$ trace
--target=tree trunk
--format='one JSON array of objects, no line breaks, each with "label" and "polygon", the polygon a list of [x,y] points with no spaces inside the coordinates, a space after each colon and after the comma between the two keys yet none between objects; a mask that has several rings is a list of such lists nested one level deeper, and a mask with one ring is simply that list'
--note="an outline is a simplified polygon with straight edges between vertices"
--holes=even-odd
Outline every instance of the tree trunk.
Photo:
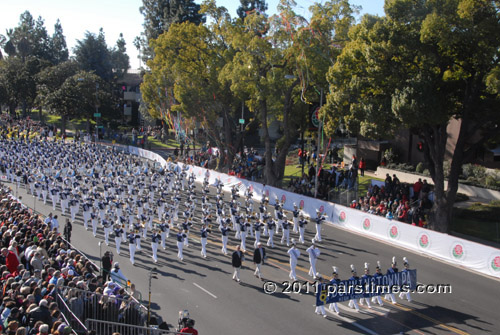
[{"label": "tree trunk", "polygon": [[65,136],[66,128],[67,116],[63,114],[61,120],[61,136],[64,140]]},{"label": "tree trunk", "polygon": [[44,124],[43,115],[42,107],[40,105],[38,109],[39,120],[41,124]]},{"label": "tree trunk", "polygon": [[22,110],[22,115],[24,119],[27,115],[27,104],[26,99],[23,99]]},{"label": "tree trunk", "polygon": [[450,229],[450,225],[452,221],[452,214],[458,188],[458,183],[464,156],[465,143],[470,134],[468,129],[470,125],[469,122],[468,112],[464,111],[462,115],[461,123],[458,137],[452,157],[448,179],[448,184],[445,192],[444,186],[445,178],[443,165],[447,139],[448,138],[447,125],[437,126],[432,127],[432,132],[426,132],[424,136],[425,140],[424,153],[430,166],[431,176],[435,186],[434,191],[435,194],[430,223],[431,228],[437,231],[448,233]]}]

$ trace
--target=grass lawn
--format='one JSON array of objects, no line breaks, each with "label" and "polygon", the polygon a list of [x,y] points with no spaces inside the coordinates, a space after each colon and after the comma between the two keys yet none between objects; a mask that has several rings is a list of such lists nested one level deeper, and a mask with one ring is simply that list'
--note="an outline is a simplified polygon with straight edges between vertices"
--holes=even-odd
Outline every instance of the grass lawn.
[{"label": "grass lawn", "polygon": [[371,180],[373,179],[381,181],[385,181],[384,180],[379,178],[375,178],[370,176],[364,175],[366,176],[359,176],[358,183],[359,183],[358,192],[358,196],[365,196],[368,190],[368,188],[371,184]]},{"label": "grass lawn", "polygon": [[452,231],[463,234],[494,242],[496,243],[500,243],[500,222],[497,222],[482,220],[481,221],[468,218],[464,218],[456,216],[454,216],[452,220],[451,229]]},{"label": "grass lawn", "polygon": [[[87,119],[72,119],[68,121],[66,126],[67,130],[86,130],[87,126]],[[45,123],[49,125],[54,125],[59,128],[62,126],[61,120],[61,116],[50,114],[45,111],[42,112]],[[32,111],[28,113],[31,119],[36,121],[40,121],[39,119],[39,115],[38,111]],[[95,127],[95,122],[92,118],[90,121],[90,126],[91,128]]]},{"label": "grass lawn", "polygon": [[[288,184],[292,178],[300,178],[301,176],[301,165],[297,165],[293,164],[294,165],[286,165],[285,168],[284,176],[283,181],[283,185],[288,185]],[[304,170],[307,174],[307,170],[306,166]]]},{"label": "grass lawn", "polygon": [[468,208],[455,208],[450,229],[455,232],[479,238],[497,243],[500,243],[500,201],[493,201],[488,204],[476,203],[471,204]]}]

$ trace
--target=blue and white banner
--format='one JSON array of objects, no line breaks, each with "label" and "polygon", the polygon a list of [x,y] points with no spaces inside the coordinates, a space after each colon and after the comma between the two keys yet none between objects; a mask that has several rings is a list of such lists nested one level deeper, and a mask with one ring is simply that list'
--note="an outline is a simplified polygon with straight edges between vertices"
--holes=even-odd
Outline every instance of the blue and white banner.
[{"label": "blue and white banner", "polygon": [[369,298],[386,294],[391,293],[397,294],[403,292],[409,292],[416,289],[417,281],[417,275],[416,270],[405,270],[405,271],[378,276],[372,276],[356,279],[358,280],[345,280],[337,281],[333,280],[328,283],[321,284],[318,288],[316,298],[316,305],[318,306],[331,303],[347,301],[354,299]]}]

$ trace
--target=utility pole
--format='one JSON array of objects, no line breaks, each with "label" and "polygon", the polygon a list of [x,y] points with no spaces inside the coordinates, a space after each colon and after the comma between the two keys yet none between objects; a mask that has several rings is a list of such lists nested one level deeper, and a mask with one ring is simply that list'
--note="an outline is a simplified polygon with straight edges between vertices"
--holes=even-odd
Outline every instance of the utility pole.
[{"label": "utility pole", "polygon": [[[315,182],[314,195],[315,199],[317,197],[318,187],[319,172],[320,156],[320,142],[321,130],[323,125],[322,122],[318,116],[318,136],[317,147],[317,151],[316,155],[317,155],[316,171]],[[323,96],[323,88],[321,88],[320,95],[320,109],[321,111]]]},{"label": "utility pole", "polygon": [[[151,294],[151,290],[152,278],[157,279],[157,268],[155,267],[150,270],[149,277],[149,296],[148,305],[147,312],[148,310],[147,321],[147,326],[149,329],[150,324],[150,320]],[[148,331],[149,333],[149,330]]]}]

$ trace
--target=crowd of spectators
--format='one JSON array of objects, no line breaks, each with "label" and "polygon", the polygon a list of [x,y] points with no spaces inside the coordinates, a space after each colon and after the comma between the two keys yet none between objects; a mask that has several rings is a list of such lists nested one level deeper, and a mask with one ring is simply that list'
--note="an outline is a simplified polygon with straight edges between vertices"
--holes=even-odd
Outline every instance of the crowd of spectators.
[{"label": "crowd of spectators", "polygon": [[[333,166],[329,169],[321,169],[318,176],[318,189],[317,198],[325,200],[328,200],[329,192],[333,190],[338,190],[352,189],[356,187],[358,170],[351,165],[349,169],[344,169]],[[302,178],[292,178],[287,188],[294,193],[303,194],[307,196],[314,196],[314,187],[316,175],[316,170],[315,166],[311,164],[305,172]]]},{"label": "crowd of spectators", "polygon": [[262,179],[263,175],[264,165],[265,163],[263,158],[259,156],[257,151],[253,148],[248,149],[245,147],[243,151],[241,151],[235,155],[233,161],[229,170],[228,174],[236,176],[239,178],[255,181]]},{"label": "crowd of spectators", "polygon": [[428,211],[432,206],[432,202],[429,197],[431,193],[431,186],[424,180],[420,179],[412,185],[405,183],[401,183],[395,174],[391,177],[388,173],[383,185],[370,185],[366,195],[359,198],[359,200],[354,200],[350,207],[355,208],[373,214],[383,216],[391,220],[393,219],[426,228],[427,224],[426,215]]},{"label": "crowd of spectators", "polygon": [[[372,214],[384,216],[389,219],[394,219],[403,222],[409,223],[423,227],[427,225],[426,215],[432,206],[431,186],[424,180],[420,179],[414,184],[401,183],[395,174],[393,176],[387,175],[383,185],[370,185],[366,195],[362,195],[358,200],[354,200],[349,206]],[[317,198],[327,200],[329,200],[329,192],[333,191],[354,190],[357,185],[358,169],[364,173],[364,165],[362,160],[358,165],[355,159],[348,169],[343,169],[333,166],[330,170],[322,169],[319,174],[318,179],[318,189]],[[315,166],[311,164],[302,178],[292,178],[287,188],[292,192],[309,196],[314,196],[314,186],[316,174]]]},{"label": "crowd of spectators", "polygon": [[46,223],[36,214],[24,206],[12,195],[10,190],[2,186],[0,190],[0,286],[1,303],[0,308],[0,334],[25,335],[29,334],[54,335],[73,334],[73,330],[63,315],[62,300],[81,321],[90,318],[139,325],[142,319],[139,315],[138,304],[118,283],[104,281],[103,277],[93,263],[75,250],[71,250],[56,229],[51,229],[50,222]]}]

